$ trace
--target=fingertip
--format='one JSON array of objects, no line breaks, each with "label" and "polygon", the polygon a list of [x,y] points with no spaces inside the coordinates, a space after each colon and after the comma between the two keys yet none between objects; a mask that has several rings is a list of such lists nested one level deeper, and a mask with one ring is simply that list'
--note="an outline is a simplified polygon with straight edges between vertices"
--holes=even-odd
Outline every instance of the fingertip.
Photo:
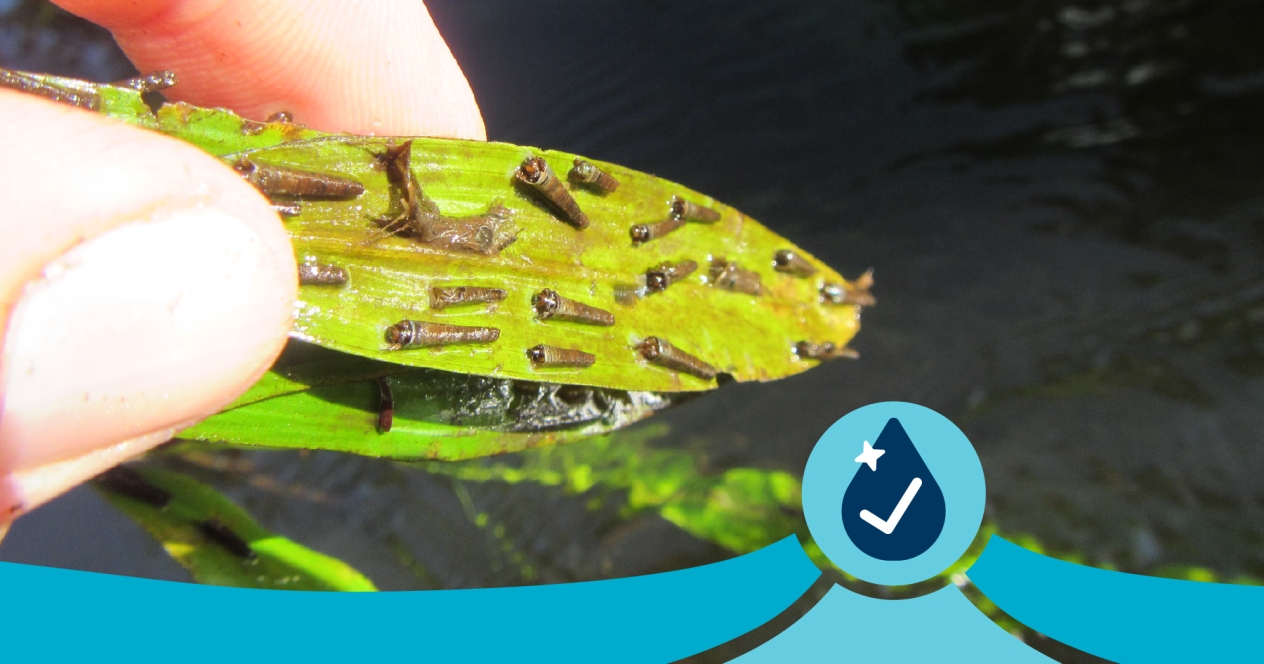
[{"label": "fingertip", "polygon": [[180,73],[181,83],[166,93],[170,98],[204,106],[224,106],[255,120],[279,111],[291,112],[299,123],[325,131],[380,135],[414,135],[486,140],[486,132],[473,92],[425,7],[419,0],[387,0],[363,4],[331,0],[170,0],[148,3],[132,3],[119,0],[58,0],[66,9],[107,27],[140,70],[172,69]]},{"label": "fingertip", "polygon": [[10,447],[13,468],[35,467],[212,414],[249,386],[279,353],[291,324],[294,294],[287,281],[289,267],[275,262],[257,233],[243,222],[216,209],[191,207],[168,210],[117,227],[81,243],[47,265],[39,278],[29,283],[11,318],[5,346],[5,412],[0,424],[0,443]]},{"label": "fingertip", "polygon": [[7,478],[11,493],[17,499],[10,503],[8,516],[0,515],[0,520],[14,519],[35,509],[75,486],[89,480],[106,471],[169,440],[177,429],[173,428],[154,432],[133,439],[91,450],[77,456],[14,472]]},{"label": "fingertip", "polygon": [[37,99],[0,95],[0,141],[25,160],[0,160],[0,193],[9,208],[0,222],[0,302],[8,316],[0,385],[0,485],[14,493],[8,502],[26,510],[118,461],[103,449],[137,453],[168,438],[173,429],[214,413],[246,389],[266,370],[286,342],[298,286],[293,250],[282,224],[263,197],[222,163],[184,143]]}]

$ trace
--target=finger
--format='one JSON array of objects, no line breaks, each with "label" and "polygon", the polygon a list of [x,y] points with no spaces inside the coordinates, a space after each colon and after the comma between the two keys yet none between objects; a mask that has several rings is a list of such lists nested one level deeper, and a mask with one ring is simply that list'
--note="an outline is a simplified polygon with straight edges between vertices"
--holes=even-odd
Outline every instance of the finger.
[{"label": "finger", "polygon": [[161,0],[139,3],[128,0],[56,0],[68,10],[106,27],[141,71],[168,69],[178,72],[180,83],[167,96],[203,106],[224,106],[255,120],[279,111],[291,111],[298,122],[316,129],[364,134],[437,136],[485,140],[485,128],[469,85],[420,0],[383,0],[359,4],[342,0]]},{"label": "finger", "polygon": [[7,208],[0,222],[0,332],[5,340],[0,369],[0,522],[14,505],[25,510],[118,461],[120,450],[132,455],[169,437],[173,430],[213,413],[254,382],[278,355],[290,328],[297,286],[295,262],[289,240],[266,199],[216,160],[186,144],[33,97],[0,90],[0,143],[6,146],[6,158],[0,161],[0,198]]}]

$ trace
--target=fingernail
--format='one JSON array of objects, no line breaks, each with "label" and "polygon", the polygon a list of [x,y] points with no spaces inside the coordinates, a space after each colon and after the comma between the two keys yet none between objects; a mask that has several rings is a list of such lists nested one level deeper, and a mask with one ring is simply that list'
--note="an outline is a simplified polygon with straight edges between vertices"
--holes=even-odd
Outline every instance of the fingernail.
[{"label": "fingernail", "polygon": [[169,212],[155,219],[122,226],[84,242],[49,264],[40,278],[29,284],[13,312],[5,345],[4,403],[0,412],[0,445],[8,472],[38,467],[157,432],[213,413],[247,387],[273,361],[290,327],[295,287],[294,264],[277,257],[249,225],[213,209],[189,208]]}]

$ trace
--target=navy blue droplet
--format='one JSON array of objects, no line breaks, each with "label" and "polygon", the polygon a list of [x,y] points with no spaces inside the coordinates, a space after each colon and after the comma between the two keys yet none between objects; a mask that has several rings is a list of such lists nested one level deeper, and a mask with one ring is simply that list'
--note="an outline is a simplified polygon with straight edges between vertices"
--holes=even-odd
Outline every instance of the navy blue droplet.
[{"label": "navy blue droplet", "polygon": [[[872,446],[885,452],[876,461],[876,471],[865,464],[861,465],[844,494],[842,505],[842,517],[845,530],[855,546],[871,557],[887,561],[902,561],[918,556],[932,546],[943,529],[946,513],[944,497],[941,489],[898,419],[891,418]],[[887,534],[859,516],[864,509],[883,520],[888,520],[915,478],[921,479],[921,485],[892,532]]]}]

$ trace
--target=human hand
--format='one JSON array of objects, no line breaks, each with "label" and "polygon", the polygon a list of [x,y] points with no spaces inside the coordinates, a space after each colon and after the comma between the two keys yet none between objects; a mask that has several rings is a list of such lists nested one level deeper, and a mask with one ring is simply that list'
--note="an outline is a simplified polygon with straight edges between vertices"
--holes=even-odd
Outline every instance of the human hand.
[{"label": "human hand", "polygon": [[[246,389],[269,367],[288,337],[297,290],[295,258],[283,226],[265,198],[220,161],[180,141],[25,94],[0,89],[0,195],[7,212],[0,220],[0,338],[6,340],[0,365],[0,538],[8,521],[105,470],[170,438],[174,432],[217,411]],[[284,109],[313,129],[380,135],[424,135],[485,140],[483,122],[468,84],[420,0],[384,0],[363,5],[332,0],[167,0],[139,3],[116,0],[57,0],[65,9],[107,27],[141,72],[170,68],[181,81],[167,96],[199,105],[226,107],[255,120]]]}]

